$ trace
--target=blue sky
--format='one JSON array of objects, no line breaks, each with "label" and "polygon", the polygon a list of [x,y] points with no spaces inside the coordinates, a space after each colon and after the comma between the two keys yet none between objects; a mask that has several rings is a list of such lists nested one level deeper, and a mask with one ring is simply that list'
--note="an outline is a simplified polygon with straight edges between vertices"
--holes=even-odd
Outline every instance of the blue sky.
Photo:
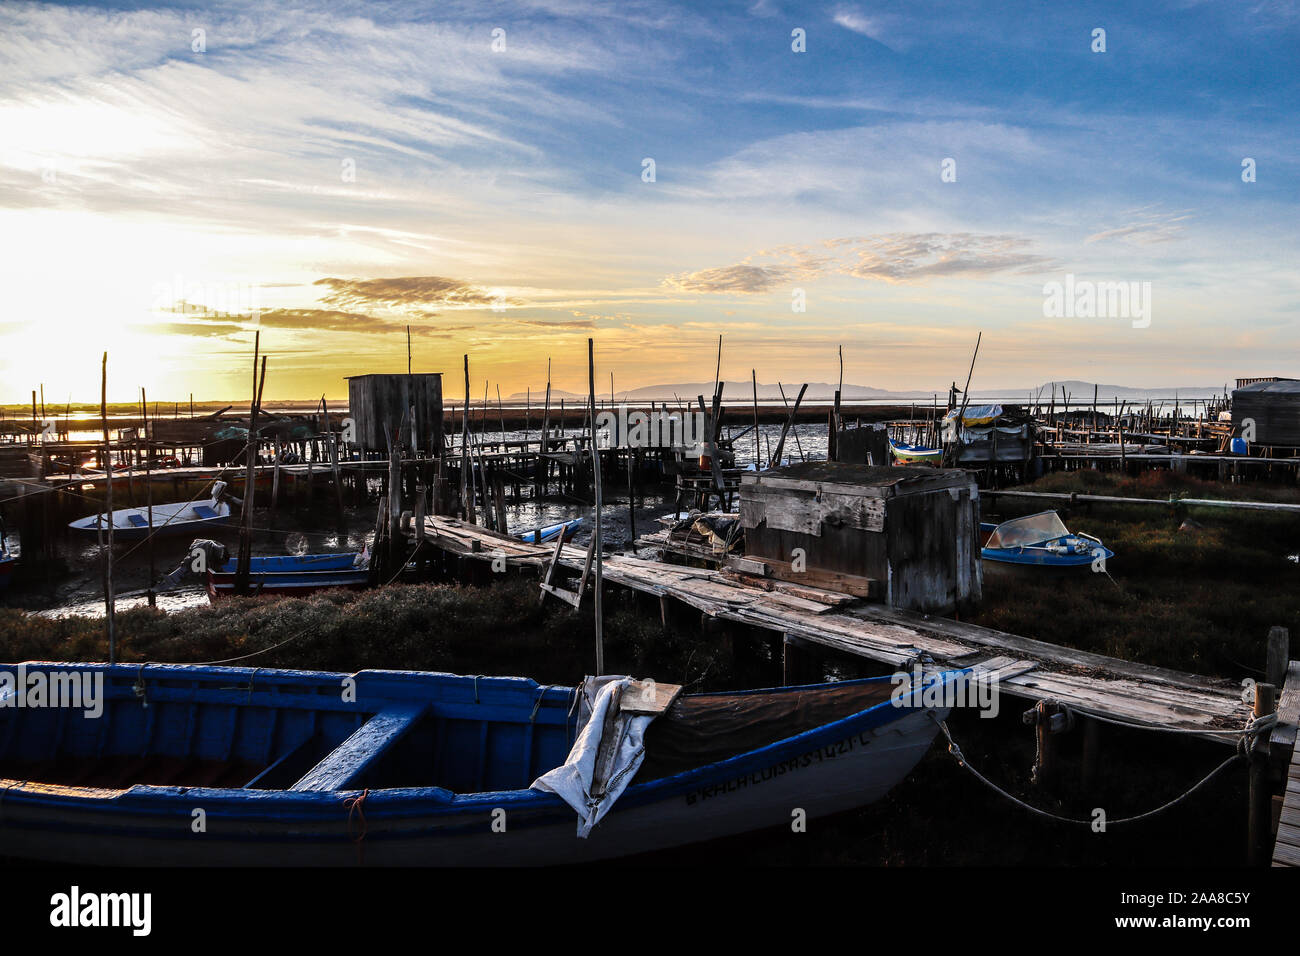
[{"label": "blue sky", "polygon": [[[1296,352],[1297,84],[1300,14],[1295,3],[1054,4],[846,3],[799,5],[762,1],[736,4],[608,3],[323,4],[5,5],[0,8],[0,276],[9,300],[0,317],[0,401],[20,401],[42,382],[53,395],[82,391],[108,348],[115,396],[242,396],[254,328],[272,355],[267,393],[277,398],[344,393],[343,375],[405,368],[405,326],[412,326],[417,367],[455,371],[469,351],[476,381],[489,378],[507,393],[543,384],[549,356],[559,387],[582,388],[588,335],[621,387],[708,378],[717,335],[724,335],[724,377],[833,381],[843,343],[847,382],[925,390],[962,376],[977,330],[985,332],[976,384],[993,389],[1075,378],[1140,386],[1219,385],[1239,375],[1300,375]],[[1084,281],[1150,283],[1150,322],[1044,315],[1044,286],[1070,274]],[[1257,180],[1242,182],[1242,159],[1254,159]],[[791,50],[794,28],[806,32],[806,52]],[[956,181],[940,180],[944,159],[955,161]],[[1093,52],[1094,29],[1105,29],[1106,52]],[[643,159],[655,160],[655,182],[642,180]]]}]

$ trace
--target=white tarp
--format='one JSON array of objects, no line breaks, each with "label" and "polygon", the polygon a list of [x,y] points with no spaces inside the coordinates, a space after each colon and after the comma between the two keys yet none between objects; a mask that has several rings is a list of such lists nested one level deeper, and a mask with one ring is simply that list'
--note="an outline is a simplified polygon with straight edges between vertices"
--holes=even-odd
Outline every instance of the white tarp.
[{"label": "white tarp", "polygon": [[[584,839],[609,810],[631,781],[644,760],[644,732],[654,716],[615,713],[611,729],[613,750],[608,768],[597,767],[607,716],[617,693],[636,693],[635,682],[627,677],[613,676],[587,679],[582,685],[578,716],[581,729],[565,763],[541,776],[531,784],[532,788],[556,793],[578,813],[577,836]],[[602,770],[601,780],[596,774]]]}]

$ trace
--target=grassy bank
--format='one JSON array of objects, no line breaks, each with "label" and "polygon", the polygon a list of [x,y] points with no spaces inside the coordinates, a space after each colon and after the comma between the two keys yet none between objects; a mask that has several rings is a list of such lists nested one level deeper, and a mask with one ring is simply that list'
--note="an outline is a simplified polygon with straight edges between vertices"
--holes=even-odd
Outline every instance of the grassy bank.
[{"label": "grassy bank", "polygon": [[[997,500],[998,515],[984,520],[998,520],[1055,508],[1072,531],[1083,531],[1101,538],[1115,553],[1104,574],[1026,570],[1000,573],[985,562],[985,601],[972,622],[1055,643],[1172,668],[1225,677],[1257,676],[1263,666],[1265,641],[1270,626],[1281,624],[1300,636],[1300,566],[1288,557],[1300,551],[1300,516],[1194,508],[1102,504],[1059,507],[1050,502],[1006,498]],[[1022,490],[1166,499],[1170,496],[1300,502],[1300,493],[1291,488],[1255,484],[1226,485],[1158,471],[1131,478],[1089,470],[1049,475]]]},{"label": "grassy bank", "polygon": [[[594,668],[594,629],[589,611],[578,616],[554,605],[538,606],[536,581],[513,577],[486,590],[442,585],[398,585],[373,591],[324,593],[305,598],[247,597],[169,614],[142,606],[116,615],[118,660],[128,662],[202,663],[246,657],[239,665],[352,672],[364,668],[419,669],[490,675],[527,675],[542,683],[575,683]],[[691,684],[727,682],[730,668],[717,644],[673,628],[664,633],[657,614],[646,614],[629,595],[618,595],[609,606],[605,627],[607,670],[652,675],[661,680]],[[0,631],[4,660],[107,661],[108,649],[103,619],[74,616],[57,619],[31,616],[17,609],[0,609]]]}]

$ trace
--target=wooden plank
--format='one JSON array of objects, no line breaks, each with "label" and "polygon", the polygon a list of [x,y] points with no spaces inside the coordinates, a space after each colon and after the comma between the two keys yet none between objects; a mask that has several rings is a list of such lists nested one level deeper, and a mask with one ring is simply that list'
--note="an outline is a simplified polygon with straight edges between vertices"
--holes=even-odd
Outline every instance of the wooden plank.
[{"label": "wooden plank", "polygon": [[288,789],[297,791],[310,790],[317,791],[346,789],[361,776],[365,769],[381,756],[416,723],[428,707],[427,703],[398,705],[374,715],[324,758],[311,770]]},{"label": "wooden plank", "polygon": [[767,568],[768,576],[795,584],[805,584],[812,587],[839,592],[862,598],[883,597],[884,583],[875,579],[812,567],[808,567],[801,571],[795,571],[791,562],[770,558],[761,558]]},{"label": "wooden plank", "polygon": [[1300,866],[1300,848],[1295,847],[1284,843],[1275,843],[1273,862],[1273,866]]},{"label": "wooden plank", "polygon": [[633,682],[621,699],[620,708],[624,713],[632,715],[647,715],[656,716],[663,713],[675,702],[682,692],[681,685],[661,683],[647,680]]},{"label": "wooden plank", "polygon": [[[924,652],[942,666],[982,666],[995,672],[1003,691],[1028,700],[1051,696],[1068,702],[1079,711],[1126,720],[1141,726],[1222,729],[1242,728],[1247,710],[1236,684],[1107,657],[940,618],[928,618],[874,604],[827,608],[803,592],[768,592],[767,586],[793,584],[775,576],[749,580],[735,572],[688,568],[614,554],[604,565],[608,580],[647,593],[678,600],[706,614],[796,637],[834,650],[896,666],[908,665]],[[571,546],[562,547],[558,562],[576,571],[584,565],[585,552]],[[1201,734],[1202,738],[1230,745],[1237,743],[1232,734]],[[813,586],[817,575],[797,574],[800,589]],[[479,528],[472,532],[481,540],[491,533]],[[781,562],[764,561],[765,566],[779,570]],[[530,559],[511,557],[508,562],[523,562]],[[811,608],[789,597],[813,603]],[[847,596],[842,587],[831,589]]]},{"label": "wooden plank", "polygon": [[857,605],[846,612],[856,617],[874,621],[899,623],[987,648],[1011,652],[1074,668],[1103,670],[1113,674],[1194,690],[1227,693],[1239,698],[1240,686],[1229,680],[1205,677],[1105,656],[1023,637],[998,630],[936,617],[922,618],[918,615],[876,604]]},{"label": "wooden plank", "polygon": [[1300,828],[1284,824],[1279,826],[1276,838],[1277,844],[1283,844],[1300,849]]}]

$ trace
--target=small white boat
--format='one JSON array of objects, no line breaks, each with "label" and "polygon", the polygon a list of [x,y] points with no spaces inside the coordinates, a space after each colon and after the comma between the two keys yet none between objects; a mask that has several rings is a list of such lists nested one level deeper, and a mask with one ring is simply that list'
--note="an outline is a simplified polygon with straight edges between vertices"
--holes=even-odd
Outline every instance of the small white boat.
[{"label": "small white boat", "polygon": [[[226,485],[219,481],[214,483],[212,497],[189,502],[154,504],[152,508],[152,530],[155,535],[191,533],[202,527],[226,523],[231,514],[231,505],[222,499]],[[113,511],[111,516],[106,513],[91,515],[69,523],[71,529],[96,534],[107,529],[111,520],[115,538],[124,541],[144,540],[150,533],[150,509],[144,506]]]}]

